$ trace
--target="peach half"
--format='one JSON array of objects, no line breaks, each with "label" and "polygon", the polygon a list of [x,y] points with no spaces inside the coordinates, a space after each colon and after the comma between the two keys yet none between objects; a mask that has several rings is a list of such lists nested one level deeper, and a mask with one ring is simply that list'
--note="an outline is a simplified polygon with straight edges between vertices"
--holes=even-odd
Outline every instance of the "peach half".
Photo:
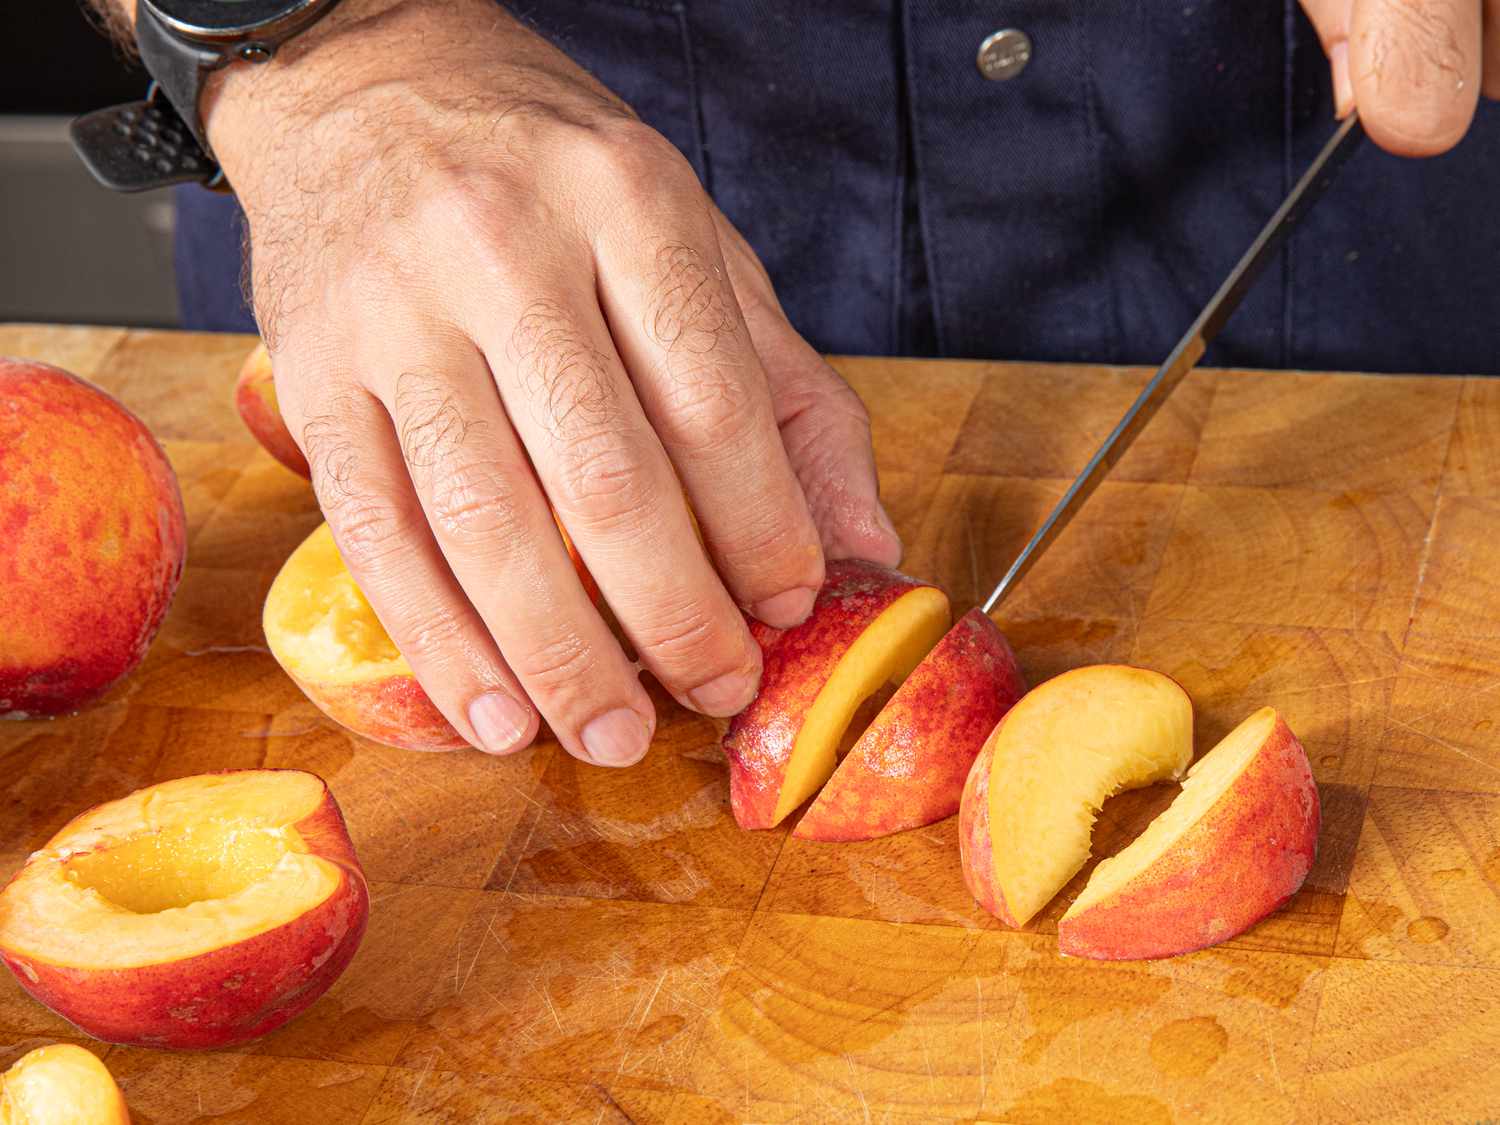
[{"label": "peach half", "polygon": [[904,680],[837,767],[794,829],[795,837],[828,842],[870,839],[939,821],[957,812],[969,769],[995,726],[1025,691],[1025,682],[1008,642],[989,617],[976,608],[963,616]]},{"label": "peach half", "polygon": [[305,456],[292,437],[280,413],[270,359],[265,344],[261,341],[243,362],[235,387],[234,402],[242,421],[265,450],[285,467],[305,478],[310,478],[310,468]]},{"label": "peach half", "polygon": [[1187,953],[1234,937],[1280,907],[1300,888],[1315,859],[1320,822],[1319,796],[1305,751],[1283,719],[1271,708],[1262,708],[1244,721],[1190,768],[1179,795],[1128,847],[1098,865],[1085,887],[1059,923],[1059,948],[1063,954],[1103,959],[1147,959]]},{"label": "peach half", "polygon": [[749,829],[774,827],[818,790],[836,770],[838,745],[859,706],[885,683],[903,681],[949,628],[948,596],[936,587],[887,568],[852,560],[829,562],[824,583],[807,620],[784,631],[762,628],[752,631],[764,650],[760,691],[748,707],[732,719],[722,744],[729,762],[731,807],[739,826]]},{"label": "peach half", "polygon": [[322,995],[352,960],[365,928],[370,898],[337,804],[319,777],[297,770],[247,770],[183,778],[148,787],[77,816],[31,857],[0,894],[0,955],[27,993],[92,1036],[115,1043],[180,1049],[229,1047],[256,1038],[288,1022]]},{"label": "peach half", "polygon": [[63,1043],[33,1049],[18,1060],[0,1077],[0,1125],[129,1125],[130,1118],[125,1101],[113,1077],[100,1059],[88,1050],[73,1044]]},{"label": "peach half", "polygon": [[[469,746],[428,697],[343,562],[328,524],[317,527],[287,560],[273,582],[264,605],[262,624],[272,654],[305,695],[329,717],[358,735],[399,748],[427,751],[455,750]],[[597,606],[600,600],[596,586],[566,535],[562,533],[580,579]]]},{"label": "peach half", "polygon": [[1030,691],[1003,717],[972,766],[962,798],[959,831],[963,874],[976,901],[1011,927],[1028,923],[1088,861],[1093,824],[1103,801],[1116,792],[1182,777],[1192,758],[1192,702],[1173,679],[1153,671],[1121,665],[1099,665],[1067,671]]},{"label": "peach half", "polygon": [[168,611],[185,563],[187,525],[176,477],[163,451],[140,420],[107,394],[60,369],[33,362],[0,358],[0,718],[52,716],[70,712],[93,700],[139,664]]}]

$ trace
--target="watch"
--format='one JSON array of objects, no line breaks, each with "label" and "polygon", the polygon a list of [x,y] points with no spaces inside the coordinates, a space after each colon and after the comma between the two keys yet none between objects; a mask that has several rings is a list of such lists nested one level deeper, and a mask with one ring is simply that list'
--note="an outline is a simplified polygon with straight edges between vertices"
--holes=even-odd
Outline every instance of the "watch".
[{"label": "watch", "polygon": [[196,181],[218,190],[229,190],[208,143],[198,105],[207,75],[238,60],[254,64],[269,62],[280,46],[327,14],[339,0],[137,0],[136,37],[142,61],[153,80],[144,100],[91,112],[76,119],[69,128],[73,145],[86,166],[101,183],[114,190],[131,192]]}]

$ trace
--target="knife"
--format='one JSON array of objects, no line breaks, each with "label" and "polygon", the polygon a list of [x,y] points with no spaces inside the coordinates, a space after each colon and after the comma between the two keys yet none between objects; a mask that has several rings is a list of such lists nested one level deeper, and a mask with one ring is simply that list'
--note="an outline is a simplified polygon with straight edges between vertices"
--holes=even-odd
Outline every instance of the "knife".
[{"label": "knife", "polygon": [[1296,223],[1305,215],[1355,150],[1365,134],[1353,112],[1340,125],[1143,390],[1009,568],[982,607],[987,615],[1008,594],[1070,521],[1206,351],[1210,342],[1217,336]]}]

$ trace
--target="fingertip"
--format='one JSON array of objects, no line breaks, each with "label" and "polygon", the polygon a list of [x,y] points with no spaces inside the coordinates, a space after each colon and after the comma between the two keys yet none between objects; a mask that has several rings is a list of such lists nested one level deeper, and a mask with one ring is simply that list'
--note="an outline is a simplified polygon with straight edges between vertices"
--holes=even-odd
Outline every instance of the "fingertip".
[{"label": "fingertip", "polygon": [[528,747],[535,738],[539,725],[539,719],[535,711],[506,693],[497,690],[484,693],[474,699],[468,707],[468,718],[479,744],[478,748],[485,753],[497,756],[507,755]]},{"label": "fingertip", "polygon": [[1336,117],[1341,120],[1347,117],[1354,108],[1355,104],[1354,90],[1350,73],[1348,43],[1346,39],[1342,39],[1329,47],[1328,55],[1331,71],[1333,96],[1335,105]]}]

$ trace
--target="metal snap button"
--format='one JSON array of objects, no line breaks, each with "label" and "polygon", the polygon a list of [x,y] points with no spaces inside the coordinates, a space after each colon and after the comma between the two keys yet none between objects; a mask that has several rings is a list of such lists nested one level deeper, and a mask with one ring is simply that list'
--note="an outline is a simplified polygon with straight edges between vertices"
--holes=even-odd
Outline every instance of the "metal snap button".
[{"label": "metal snap button", "polygon": [[1007,28],[995,32],[985,38],[979,46],[976,62],[981,75],[987,80],[1002,81],[1017,77],[1026,67],[1032,56],[1032,44],[1025,32],[1015,28]]}]

